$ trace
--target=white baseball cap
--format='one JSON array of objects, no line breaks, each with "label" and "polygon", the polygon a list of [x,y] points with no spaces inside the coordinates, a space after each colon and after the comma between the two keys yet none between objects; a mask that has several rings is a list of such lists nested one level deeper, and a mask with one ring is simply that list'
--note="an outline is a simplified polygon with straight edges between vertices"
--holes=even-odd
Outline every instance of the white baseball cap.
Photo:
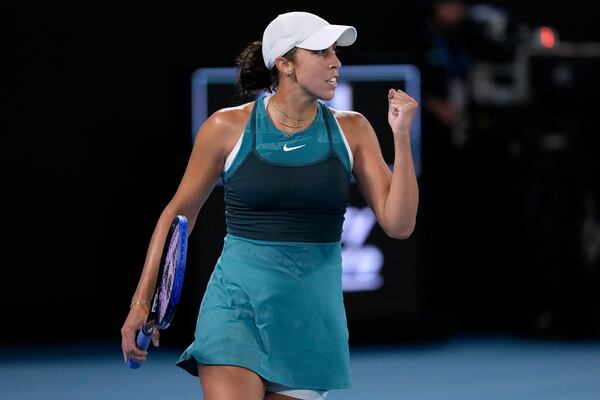
[{"label": "white baseball cap", "polygon": [[283,55],[295,47],[311,50],[322,50],[328,48],[336,42],[340,46],[350,46],[356,41],[357,31],[353,26],[331,25],[325,20],[313,14],[305,12],[290,12],[277,16],[266,28],[263,34],[262,45],[262,51],[265,64],[269,70],[274,66],[276,57]]}]

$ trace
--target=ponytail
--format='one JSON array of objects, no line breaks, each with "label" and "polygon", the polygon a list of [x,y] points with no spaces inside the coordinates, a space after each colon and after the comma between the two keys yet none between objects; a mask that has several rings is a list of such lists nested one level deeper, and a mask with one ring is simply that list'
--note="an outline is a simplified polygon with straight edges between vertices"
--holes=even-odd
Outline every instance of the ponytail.
[{"label": "ponytail", "polygon": [[241,95],[246,96],[254,94],[257,92],[265,90],[271,93],[273,92],[278,83],[277,69],[269,70],[265,65],[262,53],[262,43],[259,41],[254,41],[247,46],[239,55],[236,60],[236,65],[238,69],[238,78],[237,85]]}]

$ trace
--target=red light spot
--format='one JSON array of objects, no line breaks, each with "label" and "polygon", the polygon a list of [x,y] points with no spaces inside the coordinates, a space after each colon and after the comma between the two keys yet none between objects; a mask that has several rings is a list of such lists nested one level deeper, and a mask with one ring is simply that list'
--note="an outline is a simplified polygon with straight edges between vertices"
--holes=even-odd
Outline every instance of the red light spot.
[{"label": "red light spot", "polygon": [[549,49],[554,47],[555,45],[555,36],[554,31],[550,28],[546,27],[542,27],[540,31],[540,41],[543,47],[547,48]]}]

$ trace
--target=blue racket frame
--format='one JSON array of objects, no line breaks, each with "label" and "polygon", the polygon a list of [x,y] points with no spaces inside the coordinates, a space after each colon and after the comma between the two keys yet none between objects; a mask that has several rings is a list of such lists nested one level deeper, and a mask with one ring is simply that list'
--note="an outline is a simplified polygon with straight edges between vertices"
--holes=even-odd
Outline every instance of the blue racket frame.
[{"label": "blue racket frame", "polygon": [[[144,324],[142,328],[139,332],[136,339],[136,344],[139,349],[146,350],[151,340],[153,331],[156,328],[162,330],[168,328],[170,324],[180,298],[185,270],[187,250],[187,237],[188,229],[187,218],[181,215],[177,215],[172,222],[167,238],[161,259],[161,264],[165,262],[165,256],[169,248],[170,239],[173,233],[173,227],[178,225],[179,233],[179,237],[177,261],[174,277],[175,277],[172,289],[169,297],[167,309],[163,318],[157,323],[153,320]],[[139,368],[143,363],[130,357],[128,361],[128,366],[133,369]],[[158,289],[156,290],[152,307],[152,311],[158,309]],[[160,281],[161,277],[157,277],[157,285]]]}]

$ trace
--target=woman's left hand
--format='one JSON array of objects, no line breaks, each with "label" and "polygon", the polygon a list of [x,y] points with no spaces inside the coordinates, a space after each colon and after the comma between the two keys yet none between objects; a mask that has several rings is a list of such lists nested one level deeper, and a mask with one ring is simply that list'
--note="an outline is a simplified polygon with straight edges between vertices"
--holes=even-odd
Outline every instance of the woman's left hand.
[{"label": "woman's left hand", "polygon": [[388,117],[388,121],[394,135],[409,135],[410,130],[412,123],[418,104],[411,96],[400,90],[390,89],[388,93],[389,106]]}]

